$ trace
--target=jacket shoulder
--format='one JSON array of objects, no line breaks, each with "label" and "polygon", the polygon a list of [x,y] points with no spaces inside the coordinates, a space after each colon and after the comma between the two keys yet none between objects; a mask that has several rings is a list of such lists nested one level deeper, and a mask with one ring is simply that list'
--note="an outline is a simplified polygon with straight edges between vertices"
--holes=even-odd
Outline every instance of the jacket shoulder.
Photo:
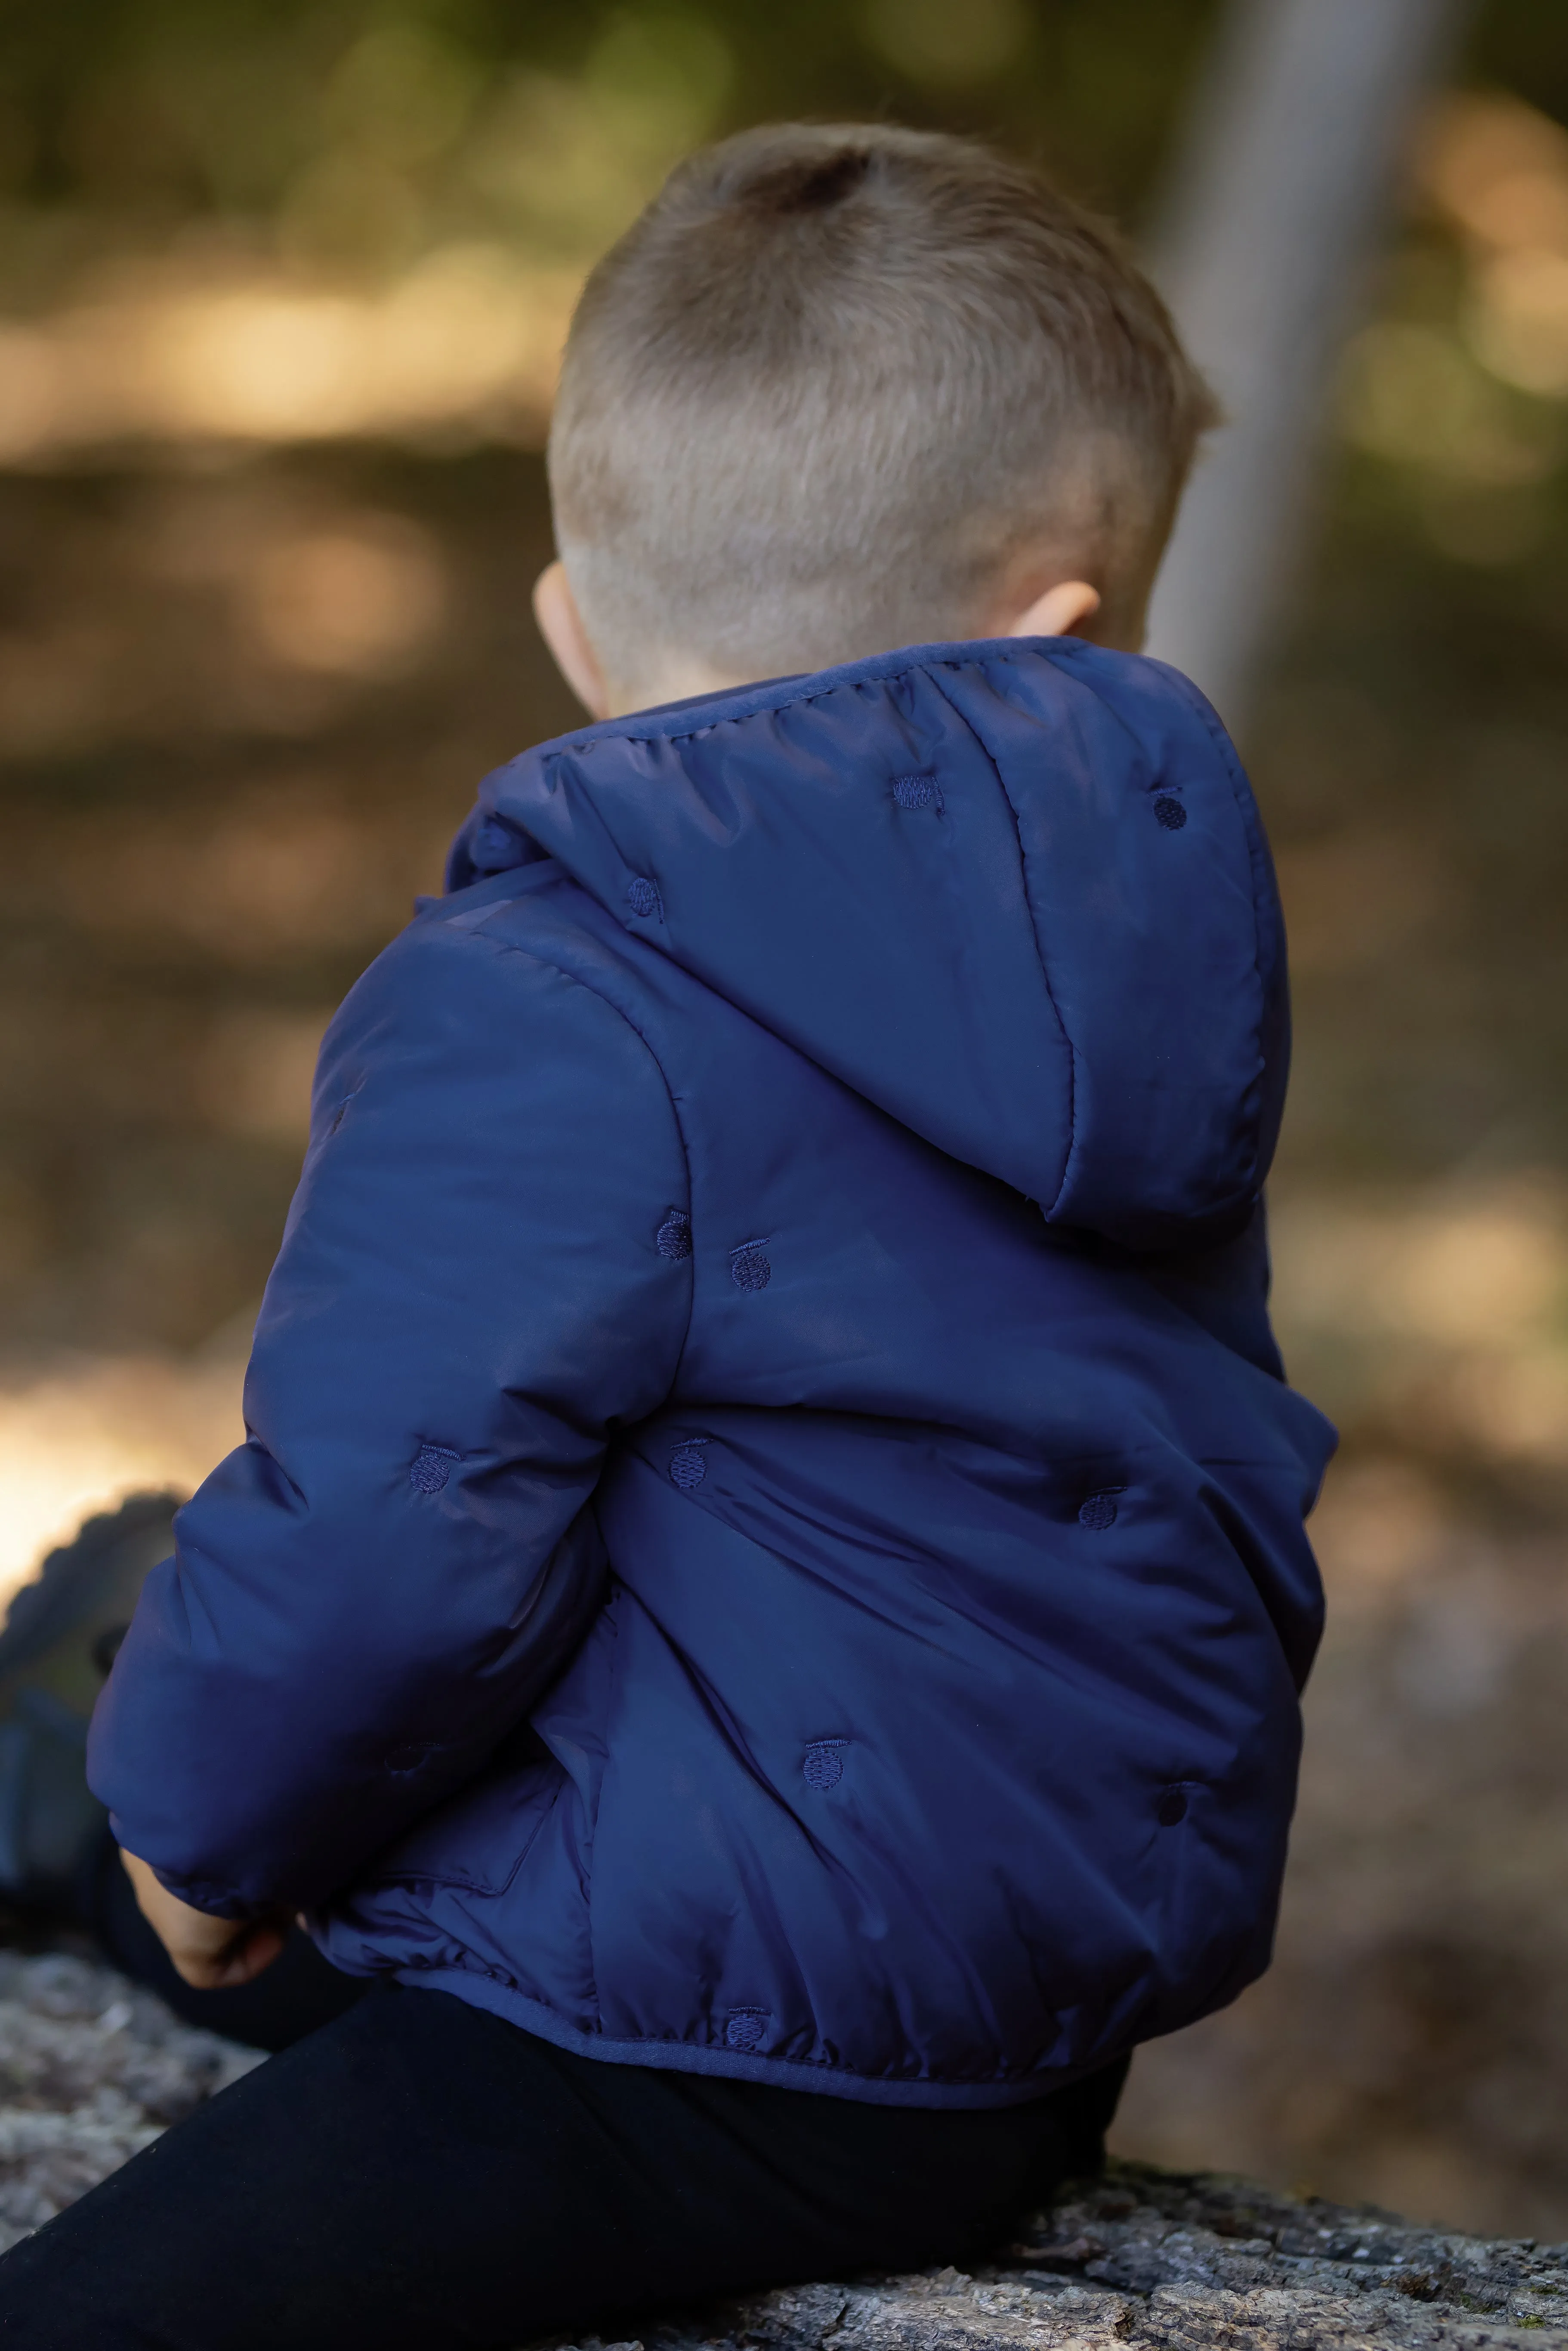
[{"label": "jacket shoulder", "polygon": [[550,981],[577,981],[626,1022],[638,951],[613,919],[552,860],[419,902],[413,920],[389,942],[348,993],[328,1035],[389,1015],[416,1019],[448,997],[467,999],[476,1009],[526,994],[557,994]]}]

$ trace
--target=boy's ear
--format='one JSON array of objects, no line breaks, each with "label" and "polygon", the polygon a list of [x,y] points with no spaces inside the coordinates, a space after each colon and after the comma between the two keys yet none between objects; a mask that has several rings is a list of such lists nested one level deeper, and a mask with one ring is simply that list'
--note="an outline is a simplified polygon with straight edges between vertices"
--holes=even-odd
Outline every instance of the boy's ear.
[{"label": "boy's ear", "polygon": [[592,717],[600,720],[610,715],[608,692],[600,662],[587,632],[562,563],[557,559],[540,573],[533,592],[533,609],[539,631],[565,680]]},{"label": "boy's ear", "polygon": [[1051,587],[1034,600],[1001,633],[1016,637],[1047,637],[1071,633],[1082,621],[1092,618],[1101,606],[1102,599],[1098,590],[1083,580],[1069,580]]}]

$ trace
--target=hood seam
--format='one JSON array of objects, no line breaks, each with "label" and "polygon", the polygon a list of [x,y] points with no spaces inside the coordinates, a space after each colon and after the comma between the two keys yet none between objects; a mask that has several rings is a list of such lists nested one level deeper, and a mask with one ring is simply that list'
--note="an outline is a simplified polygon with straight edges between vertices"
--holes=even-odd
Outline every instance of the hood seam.
[{"label": "hood seam", "polygon": [[[1249,904],[1252,925],[1252,965],[1258,990],[1258,1015],[1255,1032],[1257,1100],[1251,1146],[1251,1198],[1260,1198],[1267,1172],[1263,1165],[1264,1123],[1268,1107],[1267,1081],[1269,1055],[1265,1046],[1270,992],[1263,970],[1263,925],[1260,902],[1260,883],[1264,878],[1273,881],[1273,867],[1249,781],[1221,720],[1204,695],[1185,674],[1164,663],[1150,663],[1171,681],[1210,737],[1229,786],[1247,851],[1250,883]],[[1289,1027],[1288,982],[1281,972],[1276,975],[1277,984],[1285,988],[1283,1049],[1287,1057],[1284,1077],[1288,1081]],[[1273,892],[1275,912],[1278,908],[1277,881]]]},{"label": "hood seam", "polygon": [[1050,1204],[1037,1202],[1042,1217],[1049,1222],[1066,1188],[1077,1142],[1078,1050],[1061,1013],[1052,984],[1029,887],[1028,862],[1018,811],[1009,793],[998,758],[972,721],[961,711],[933,671],[930,683],[991,766],[1000,796],[1011,820],[1018,852],[1020,882],[1041,983],[1068,1053],[1067,1139],[1058,1186]]}]

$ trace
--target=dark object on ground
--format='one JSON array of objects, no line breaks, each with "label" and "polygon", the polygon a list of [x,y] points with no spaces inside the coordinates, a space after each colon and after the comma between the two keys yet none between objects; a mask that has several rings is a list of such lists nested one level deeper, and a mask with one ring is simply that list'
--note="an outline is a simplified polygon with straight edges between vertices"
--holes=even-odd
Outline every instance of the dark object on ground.
[{"label": "dark object on ground", "polygon": [[1037,2102],[988,2112],[883,2106],[747,2082],[584,2059],[443,1992],[387,1985],[213,2101],[0,2262],[0,2334],[6,2344],[96,2351],[157,2342],[173,2351],[459,2351],[762,2283],[961,2257],[994,2243],[1014,2215],[1096,2158],[1125,2071],[1123,2064]]},{"label": "dark object on ground", "polygon": [[72,1541],[49,1553],[35,1579],[16,1591],[0,1640],[0,1901],[54,1925],[86,1928],[120,1972],[155,1991],[183,2022],[251,2047],[276,2052],[342,2012],[367,1987],[325,1962],[307,1937],[296,1930],[277,1962],[251,1986],[205,1992],[183,1984],[138,1907],[100,1805],[86,1785],[85,1744],[90,1713],[133,1611],[147,1573],[172,1549],[172,1520],[182,1499],[172,1492],[149,1492],[85,1521]]},{"label": "dark object on ground", "polygon": [[108,1815],[87,1787],[84,1759],[89,1719],[150,1569],[172,1550],[172,1522],[183,1498],[170,1491],[133,1495],[116,1510],[87,1519],[72,1541],[49,1553],[36,1578],[16,1591],[0,1637],[0,1899],[22,1910],[81,1924]]}]

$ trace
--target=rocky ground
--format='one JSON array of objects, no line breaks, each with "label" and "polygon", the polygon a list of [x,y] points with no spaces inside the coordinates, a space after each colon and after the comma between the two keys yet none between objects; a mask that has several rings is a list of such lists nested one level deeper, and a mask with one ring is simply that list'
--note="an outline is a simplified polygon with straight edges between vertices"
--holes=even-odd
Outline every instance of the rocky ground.
[{"label": "rocky ground", "polygon": [[1278,2195],[1255,2184],[1217,2174],[1182,2175],[1114,2163],[1108,2175],[1030,2222],[1016,2242],[976,2270],[792,2288],[704,2315],[706,2323],[658,2325],[648,2331],[647,2351],[697,2351],[697,2346],[769,2346],[790,2351],[991,2351],[991,2346],[1039,2346],[1040,2351],[1355,2351],[1355,2346],[1492,2346],[1568,2344],[1568,2246],[1542,2247],[1525,2240],[1487,2240],[1416,2228],[1384,2213]]},{"label": "rocky ground", "polygon": [[[1479,2238],[1414,2227],[1382,2212],[1284,2196],[1238,2179],[1116,2163],[1104,2179],[1080,2187],[977,2269],[800,2286],[649,2325],[642,2351],[1338,2351],[1523,2346],[1568,2349],[1568,2246]],[[176,2023],[155,1998],[78,1956],[0,1951],[0,2250],[44,2222],[199,2103],[261,2061],[256,2054]],[[588,2339],[580,2351],[633,2351]]]},{"label": "rocky ground", "polygon": [[32,1956],[0,1949],[0,2252],[49,2219],[214,2092],[263,2061],[259,2054],[177,2023],[159,2000],[106,1969],[64,1953]]}]

